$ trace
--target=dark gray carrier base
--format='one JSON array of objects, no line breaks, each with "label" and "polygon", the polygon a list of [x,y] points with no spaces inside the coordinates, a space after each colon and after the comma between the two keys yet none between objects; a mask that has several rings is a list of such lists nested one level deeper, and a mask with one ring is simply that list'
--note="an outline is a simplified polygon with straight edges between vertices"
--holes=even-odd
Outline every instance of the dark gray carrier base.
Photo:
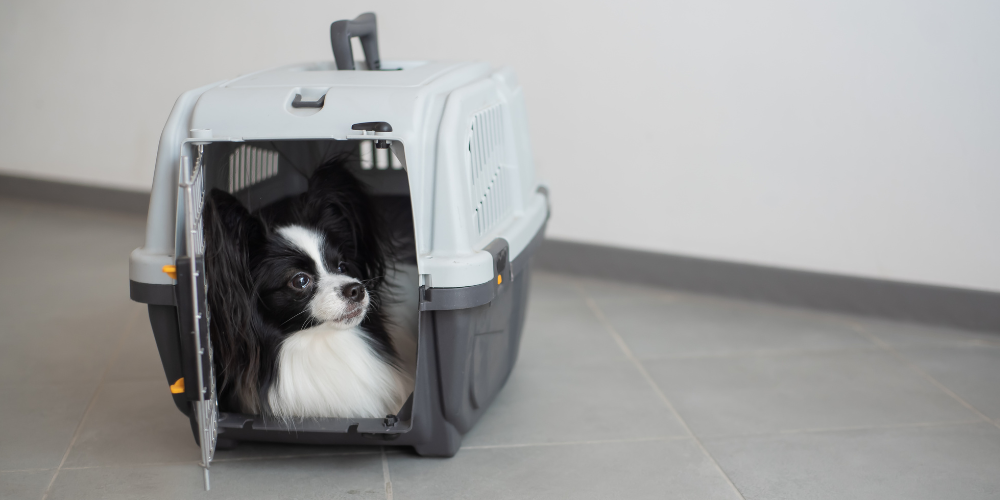
[{"label": "dark gray carrier base", "polygon": [[[309,419],[289,422],[271,421],[258,416],[221,412],[219,419],[220,446],[231,445],[239,441],[265,441],[291,443],[336,445],[411,445],[419,455],[451,457],[459,450],[462,435],[468,432],[493,400],[506,381],[516,361],[524,322],[531,274],[530,259],[545,233],[542,227],[532,243],[512,263],[507,259],[507,243],[500,239],[489,246],[502,282],[477,285],[490,287],[489,300],[482,304],[464,308],[442,310],[422,301],[419,316],[416,383],[414,393],[395,419]],[[149,309],[150,319],[167,379],[170,384],[184,376],[179,338],[178,318],[176,306],[150,304]],[[194,421],[189,394],[181,393],[173,395],[176,406]],[[456,294],[454,290],[431,289],[431,293]]]}]

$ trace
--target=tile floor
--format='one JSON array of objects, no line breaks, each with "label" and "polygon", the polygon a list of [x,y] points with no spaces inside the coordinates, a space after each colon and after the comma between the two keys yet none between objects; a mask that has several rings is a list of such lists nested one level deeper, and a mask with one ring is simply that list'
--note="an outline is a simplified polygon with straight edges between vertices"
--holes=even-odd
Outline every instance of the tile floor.
[{"label": "tile floor", "polygon": [[775,499],[1000,498],[1000,335],[884,321],[542,273],[536,273],[520,359],[505,389],[453,459],[422,458],[405,449],[306,447],[254,444],[219,453],[212,469],[213,491],[202,492],[198,455],[188,423],[170,401],[143,306],[128,301],[127,254],[142,241],[144,220],[128,215],[0,199],[0,484],[0,499],[237,498],[594,498]]}]

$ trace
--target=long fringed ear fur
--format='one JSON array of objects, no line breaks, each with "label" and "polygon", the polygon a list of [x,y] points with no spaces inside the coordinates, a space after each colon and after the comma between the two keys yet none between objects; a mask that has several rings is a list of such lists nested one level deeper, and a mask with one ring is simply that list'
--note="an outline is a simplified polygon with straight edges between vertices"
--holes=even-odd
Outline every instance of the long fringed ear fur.
[{"label": "long fringed ear fur", "polygon": [[260,331],[263,326],[255,307],[254,286],[249,260],[250,254],[264,244],[266,236],[265,226],[244,208],[236,198],[221,190],[213,189],[206,201],[204,216],[204,226],[206,242],[205,261],[210,317],[210,328],[220,404],[224,409],[256,414],[261,412],[260,384],[262,356],[266,356]]}]

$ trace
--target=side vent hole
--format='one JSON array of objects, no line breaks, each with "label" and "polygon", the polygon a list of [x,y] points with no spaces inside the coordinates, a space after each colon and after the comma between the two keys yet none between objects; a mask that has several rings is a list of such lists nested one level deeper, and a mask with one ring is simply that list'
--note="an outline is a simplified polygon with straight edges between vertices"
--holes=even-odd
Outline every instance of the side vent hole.
[{"label": "side vent hole", "polygon": [[504,168],[506,147],[504,134],[503,109],[501,103],[474,114],[472,121],[468,149],[468,162],[472,186],[474,226],[478,237],[486,234],[510,213],[510,175]]}]

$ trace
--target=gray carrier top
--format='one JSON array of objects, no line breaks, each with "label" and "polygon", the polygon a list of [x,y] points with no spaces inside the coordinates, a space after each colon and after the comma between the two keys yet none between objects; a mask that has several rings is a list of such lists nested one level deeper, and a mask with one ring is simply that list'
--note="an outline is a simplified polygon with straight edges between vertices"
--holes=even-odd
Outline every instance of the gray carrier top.
[{"label": "gray carrier top", "polygon": [[[138,284],[171,285],[175,282],[162,272],[163,265],[174,265],[179,166],[191,142],[299,139],[386,140],[407,173],[413,212],[420,284],[429,288],[452,288],[479,285],[495,279],[491,254],[484,248],[499,237],[509,243],[510,261],[516,260],[545,222],[548,214],[546,195],[539,191],[532,164],[522,92],[511,69],[491,70],[487,63],[409,62],[385,61],[380,71],[341,71],[331,62],[300,64],[263,71],[186,92],[179,97],[164,128],[159,145],[144,247],[135,250],[130,259],[130,280]],[[392,131],[356,130],[354,124],[386,122]]]}]

